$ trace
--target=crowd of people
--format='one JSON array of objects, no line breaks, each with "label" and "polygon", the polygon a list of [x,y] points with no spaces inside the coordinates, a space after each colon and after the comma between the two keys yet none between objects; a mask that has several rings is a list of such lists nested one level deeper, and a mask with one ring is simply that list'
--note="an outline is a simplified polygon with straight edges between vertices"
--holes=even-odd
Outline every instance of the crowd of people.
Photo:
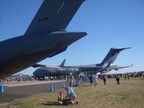
[{"label": "crowd of people", "polygon": [[[102,74],[100,75],[96,74],[92,74],[86,75],[82,77],[83,76],[76,77],[75,78],[71,72],[68,77],[67,75],[65,79],[65,81],[66,79],[69,83],[67,87],[65,87],[66,92],[66,96],[64,96],[63,92],[59,92],[58,101],[59,104],[70,105],[68,104],[75,105],[73,104],[78,104],[78,101],[75,101],[77,97],[76,92],[75,94],[74,86],[79,86],[80,84],[80,80],[81,82],[82,78],[88,80],[89,80],[90,84],[90,86],[97,86],[98,84],[98,79],[99,79],[103,80],[103,84],[106,85],[108,77],[109,78],[115,78],[116,80],[116,82],[119,86],[120,84],[120,78],[128,79],[133,78],[141,77],[144,78],[144,72],[139,72],[141,73],[132,73],[116,74]],[[16,77],[6,78],[7,83],[8,82],[15,81],[24,81],[29,80],[27,81],[37,80],[33,78],[35,77],[26,76],[28,77],[22,77],[22,75],[19,76],[21,77]],[[52,77],[47,77],[46,76],[45,81],[48,81],[53,79],[53,77],[51,78]],[[46,79],[48,78],[48,80]],[[61,77],[60,79],[62,79]]]},{"label": "crowd of people", "polygon": [[[65,97],[62,92],[60,92],[58,97],[58,101],[60,104],[64,104],[66,105],[70,104],[75,105],[73,104],[78,104],[78,101],[75,102],[75,100],[77,97],[77,96],[74,90],[73,86],[79,86],[79,82],[81,78],[74,78],[74,76],[72,74],[71,72],[69,76],[68,77],[69,85],[70,86],[66,87],[65,88],[67,94]],[[135,77],[133,72],[133,75],[132,73],[130,74],[126,73],[124,74],[114,74],[110,76],[109,74],[104,74],[100,75],[96,74],[91,74],[87,76],[88,81],[89,79],[90,85],[91,86],[97,86],[98,84],[98,79],[99,79],[103,80],[103,84],[106,85],[107,79],[108,78],[115,78],[116,80],[116,82],[119,86],[120,84],[120,78],[129,79],[131,78],[129,77]],[[137,74],[137,77],[143,77],[143,75],[144,73],[140,73],[142,74]],[[76,84],[74,84],[74,81],[76,81]]]},{"label": "crowd of people", "polygon": [[[74,78],[74,76],[72,74],[71,72],[70,75],[69,74],[67,81],[68,79],[69,85],[68,87],[65,87],[66,93],[68,95],[64,96],[62,92],[59,92],[58,101],[59,104],[63,104],[65,105],[72,104],[70,105],[78,104],[78,101],[75,102],[75,100],[77,97],[76,93],[75,92],[73,87],[75,86],[79,86],[79,82],[81,78],[82,77],[78,78]],[[90,82],[90,86],[94,86],[98,85],[98,81],[99,77],[98,74],[92,74],[88,75],[88,78]],[[104,73],[102,76],[101,74],[101,78],[103,81],[104,85],[106,85],[106,81],[107,77]],[[116,75],[116,77],[115,77],[118,85],[119,83],[120,85],[120,75]],[[74,82],[74,81],[76,81],[75,85]]]}]

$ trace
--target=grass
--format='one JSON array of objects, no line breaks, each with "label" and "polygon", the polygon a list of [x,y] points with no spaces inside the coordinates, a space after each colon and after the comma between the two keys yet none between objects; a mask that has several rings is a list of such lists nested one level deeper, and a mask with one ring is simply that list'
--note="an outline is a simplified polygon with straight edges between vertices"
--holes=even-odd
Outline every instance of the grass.
[{"label": "grass", "polygon": [[105,85],[103,85],[103,81],[101,80],[99,80],[99,82],[97,86],[90,86],[89,82],[84,83],[78,87],[76,87],[74,88],[77,95],[78,96],[76,100],[80,103],[77,105],[72,105],[66,106],[57,104],[57,100],[58,94],[60,91],[64,91],[64,95],[66,95],[65,90],[62,88],[50,93],[43,93],[20,99],[15,100],[3,108],[144,108],[144,79],[138,78],[132,78],[129,80],[125,79],[127,80],[121,78],[120,83],[122,84],[118,85],[117,84],[115,79],[107,79],[107,84]]}]

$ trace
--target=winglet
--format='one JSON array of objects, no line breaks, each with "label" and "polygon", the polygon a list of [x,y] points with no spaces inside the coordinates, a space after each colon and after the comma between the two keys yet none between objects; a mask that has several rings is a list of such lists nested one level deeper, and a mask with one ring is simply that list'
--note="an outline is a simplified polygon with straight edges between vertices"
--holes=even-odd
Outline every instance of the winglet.
[{"label": "winglet", "polygon": [[130,67],[134,65],[132,63],[132,65]]}]

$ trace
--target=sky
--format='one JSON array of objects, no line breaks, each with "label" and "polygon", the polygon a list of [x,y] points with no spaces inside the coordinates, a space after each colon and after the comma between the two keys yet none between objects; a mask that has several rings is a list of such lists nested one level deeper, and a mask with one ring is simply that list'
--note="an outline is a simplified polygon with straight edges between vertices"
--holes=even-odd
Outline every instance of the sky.
[{"label": "sky", "polygon": [[[131,47],[133,48],[122,51],[118,56],[114,63],[121,66],[125,66],[129,65],[134,64],[132,67],[123,69],[116,71],[111,71],[111,73],[117,72],[119,73],[124,72],[128,72],[143,71],[144,69],[144,11],[144,0],[85,0],[71,21],[66,29],[68,31],[84,31],[88,33],[88,35],[81,39],[70,45],[66,51],[55,56],[51,58],[48,58],[38,63],[47,65],[58,66],[65,58],[66,60],[65,65],[82,65],[100,63],[104,58],[110,49],[111,48],[116,48]],[[29,25],[36,13],[43,1],[44,0],[0,0],[0,41],[2,41],[13,37],[20,36],[24,34]],[[36,68],[31,67],[19,72],[25,74],[32,75]]]}]

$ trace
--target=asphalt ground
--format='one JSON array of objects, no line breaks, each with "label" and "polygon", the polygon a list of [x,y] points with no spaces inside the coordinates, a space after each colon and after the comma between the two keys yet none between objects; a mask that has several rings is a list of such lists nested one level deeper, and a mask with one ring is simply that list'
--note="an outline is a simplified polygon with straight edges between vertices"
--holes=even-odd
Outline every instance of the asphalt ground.
[{"label": "asphalt ground", "polygon": [[9,102],[13,100],[29,96],[40,93],[45,92],[53,92],[51,91],[50,90],[50,83],[54,84],[53,85],[53,90],[55,90],[59,88],[62,88],[62,82],[64,82],[64,83],[67,87],[68,83],[64,81],[40,81],[38,82],[26,82],[18,83],[4,84],[4,92],[0,93],[0,104],[5,102]]}]

